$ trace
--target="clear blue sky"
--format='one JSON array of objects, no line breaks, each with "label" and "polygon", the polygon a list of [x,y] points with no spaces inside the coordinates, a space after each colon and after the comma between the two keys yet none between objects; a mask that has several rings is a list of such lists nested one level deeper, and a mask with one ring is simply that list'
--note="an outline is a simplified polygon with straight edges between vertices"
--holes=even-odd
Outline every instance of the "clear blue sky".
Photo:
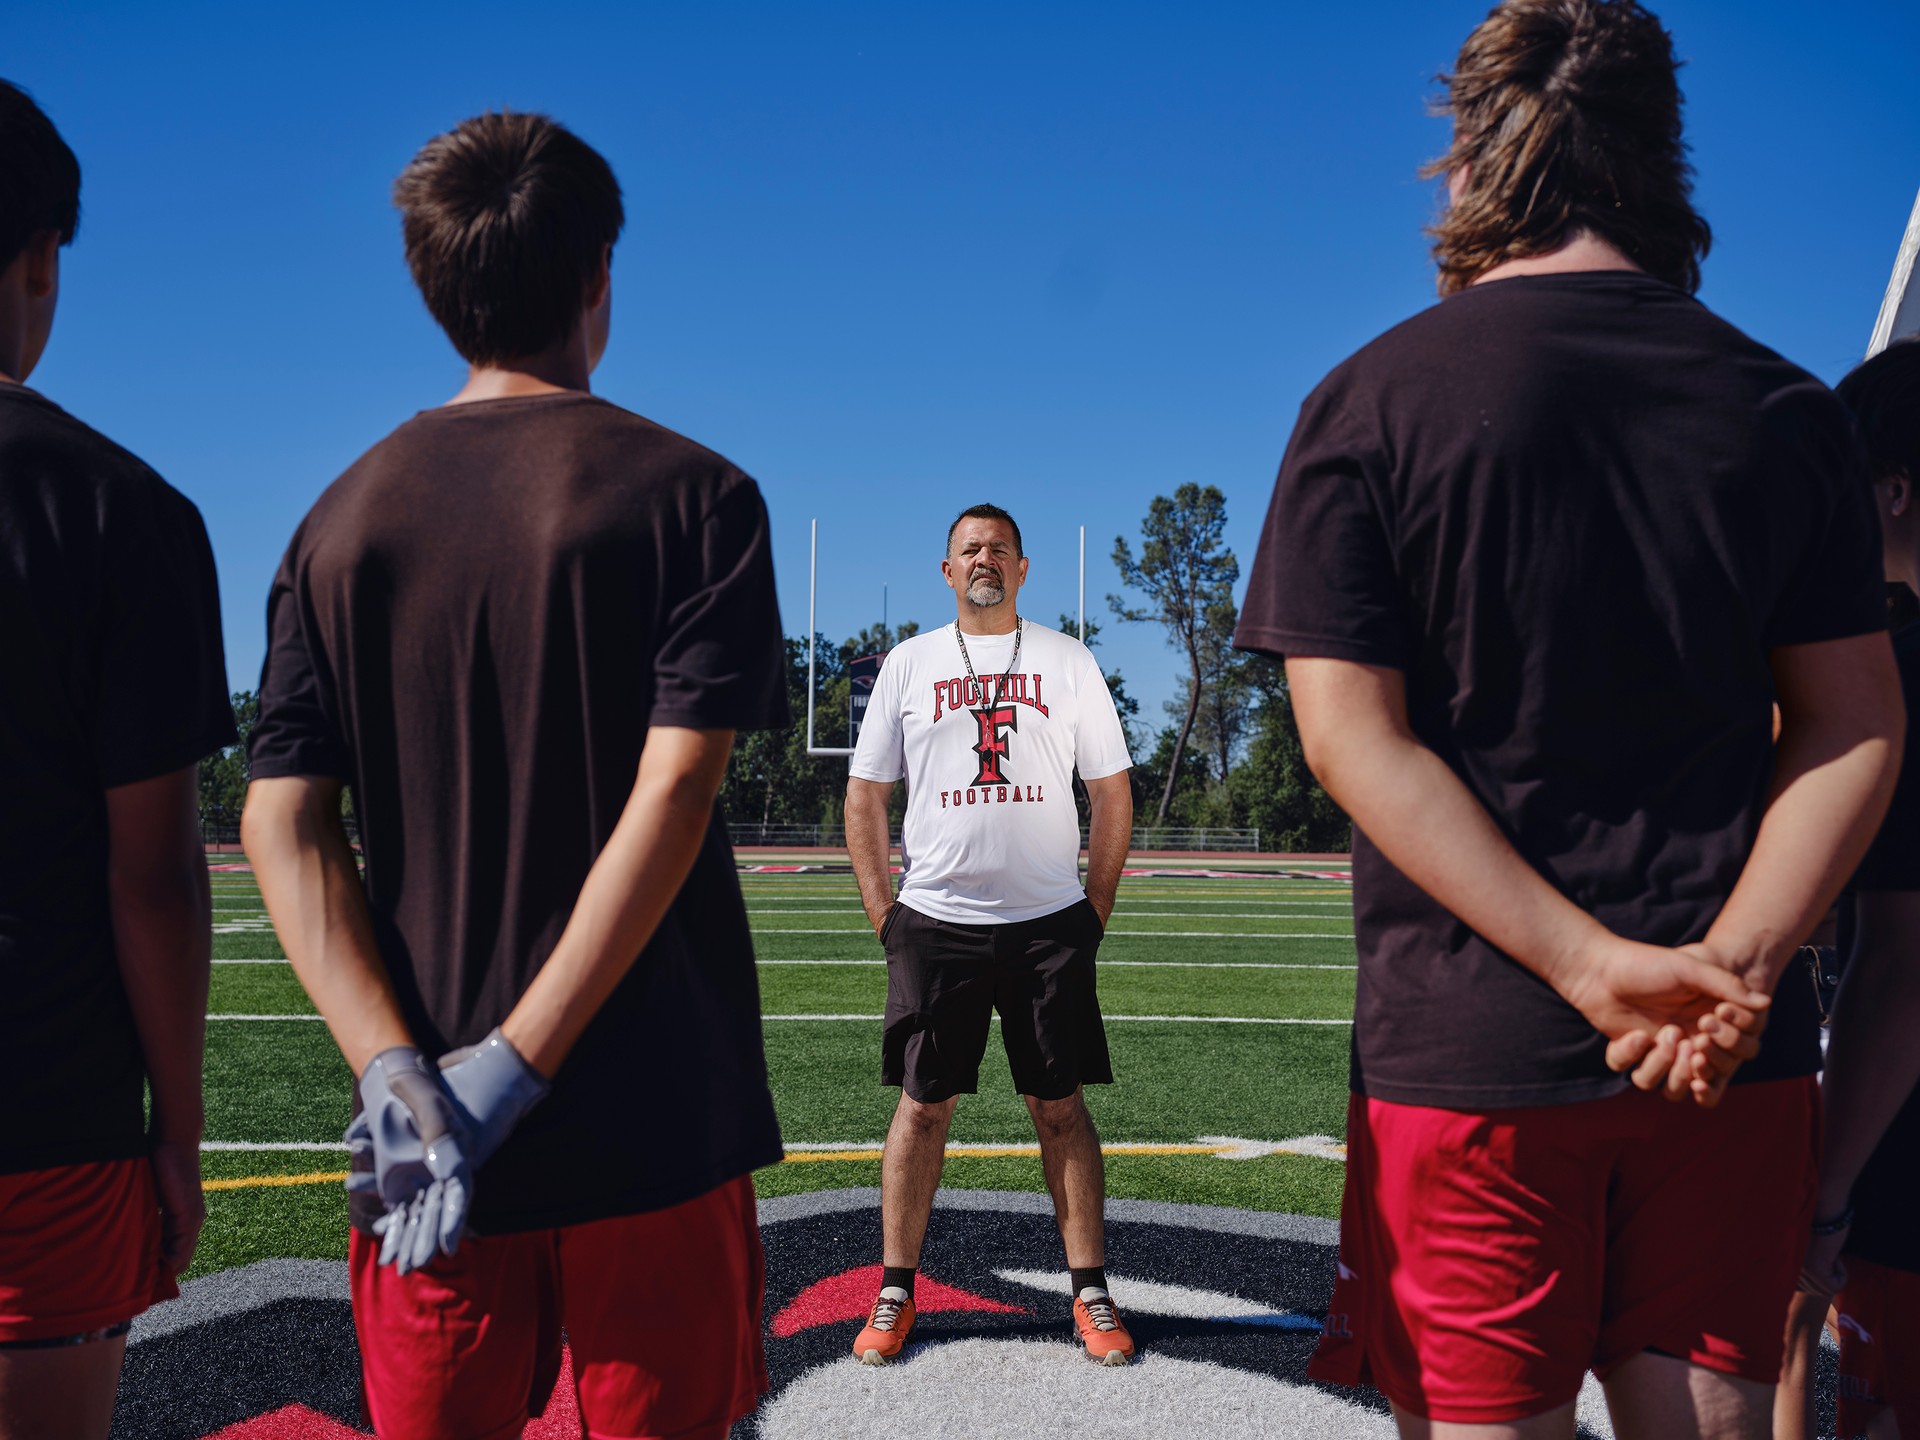
[{"label": "clear blue sky", "polygon": [[[1446,139],[1424,102],[1485,3],[1424,0],[1345,6],[1264,4],[642,4],[511,6],[42,5],[14,7],[0,74],[33,90],[82,158],[84,219],[39,388],[148,459],[202,508],[220,564],[232,685],[256,683],[266,588],[288,535],[323,486],[389,428],[456,389],[463,370],[410,288],[387,186],[420,142],[469,114],[501,105],[554,114],[607,154],[627,192],[629,227],[615,259],[615,338],[594,383],[601,393],[722,451],[760,479],[771,507],[786,629],[805,631],[808,520],[822,521],[819,628],[837,638],[877,619],[884,582],[894,620],[952,618],[937,568],[945,524],[961,505],[990,498],[1018,514],[1033,562],[1025,612],[1049,622],[1074,604],[1076,526],[1088,526],[1089,609],[1104,614],[1114,536],[1134,537],[1151,498],[1189,480],[1221,486],[1244,568],[1298,403],[1327,367],[1433,297],[1423,235],[1436,193],[1415,171]],[[1912,104],[1920,4],[1677,0],[1657,5],[1681,51],[1702,208],[1717,233],[1702,298],[1735,322],[1830,381],[1861,355],[1920,176],[1920,111]],[[1158,632],[1111,625],[1105,649],[1157,725],[1176,670]]]}]

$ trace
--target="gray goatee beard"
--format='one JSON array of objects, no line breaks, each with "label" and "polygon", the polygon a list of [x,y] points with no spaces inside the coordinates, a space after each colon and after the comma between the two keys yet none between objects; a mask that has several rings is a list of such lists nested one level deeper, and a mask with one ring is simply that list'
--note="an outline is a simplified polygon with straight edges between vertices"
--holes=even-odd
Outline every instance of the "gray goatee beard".
[{"label": "gray goatee beard", "polygon": [[991,578],[983,577],[972,582],[966,591],[968,601],[979,607],[990,607],[1003,602],[1006,597],[1005,587],[998,581]]}]

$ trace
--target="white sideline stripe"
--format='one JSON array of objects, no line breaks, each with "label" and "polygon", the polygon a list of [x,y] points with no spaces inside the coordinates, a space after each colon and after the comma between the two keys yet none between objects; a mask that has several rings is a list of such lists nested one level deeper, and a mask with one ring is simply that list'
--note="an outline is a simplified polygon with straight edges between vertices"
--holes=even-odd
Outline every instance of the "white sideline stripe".
[{"label": "white sideline stripe", "polygon": [[[1248,938],[1292,940],[1338,940],[1350,942],[1355,938],[1352,932],[1227,932],[1205,931],[1184,932],[1162,931],[1130,931],[1108,930],[1103,938],[1127,937],[1148,938],[1198,938],[1205,939]],[[769,934],[870,935],[871,927],[833,929],[753,927],[751,934]]]}]

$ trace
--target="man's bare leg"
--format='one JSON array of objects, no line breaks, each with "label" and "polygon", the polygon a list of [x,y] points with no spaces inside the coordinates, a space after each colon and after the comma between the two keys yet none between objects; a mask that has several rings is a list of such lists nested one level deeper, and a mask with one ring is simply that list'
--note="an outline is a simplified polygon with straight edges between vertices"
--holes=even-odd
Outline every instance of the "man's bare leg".
[{"label": "man's bare leg", "polygon": [[1571,1440],[1576,1432],[1576,1402],[1570,1402],[1549,1412],[1518,1421],[1494,1424],[1466,1424],[1432,1421],[1413,1415],[1394,1405],[1394,1415],[1402,1440]]},{"label": "man's bare leg", "polygon": [[1104,1267],[1104,1162],[1095,1125],[1085,1105],[1080,1087],[1059,1101],[1025,1097],[1041,1148],[1043,1170],[1070,1268]]},{"label": "man's bare leg", "polygon": [[70,1346],[47,1349],[0,1349],[0,1440],[103,1440],[108,1434],[126,1342],[124,1335]]},{"label": "man's bare leg", "polygon": [[1772,1433],[1775,1386],[1732,1377],[1668,1356],[1642,1352],[1622,1364],[1604,1384],[1616,1435],[1623,1440],[1768,1440]]},{"label": "man's bare leg", "polygon": [[915,1101],[903,1091],[884,1144],[882,1178],[883,1264],[890,1267],[917,1268],[944,1157],[944,1148],[957,1096],[931,1104]]}]

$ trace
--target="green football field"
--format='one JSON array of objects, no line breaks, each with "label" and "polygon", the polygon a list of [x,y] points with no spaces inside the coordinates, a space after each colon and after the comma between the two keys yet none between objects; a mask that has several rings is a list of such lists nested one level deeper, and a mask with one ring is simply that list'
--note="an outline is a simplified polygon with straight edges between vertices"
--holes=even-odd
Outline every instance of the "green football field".
[{"label": "green football field", "polygon": [[[1355,976],[1349,887],[1334,879],[1148,874],[1125,879],[1100,957],[1100,986],[1117,1084],[1088,1091],[1107,1153],[1110,1195],[1335,1215],[1341,1180],[1347,1059]],[[214,966],[207,1054],[208,1221],[192,1274],[277,1256],[336,1258],[345,1254],[342,1132],[349,1118],[350,1075],[283,958],[251,874],[216,866]],[[885,967],[849,874],[742,874],[756,940],[769,1067],[789,1159],[756,1175],[761,1195],[879,1183],[878,1152],[897,1093],[877,1083]],[[1030,1124],[1012,1086],[995,1031],[978,1095],[961,1100],[944,1181],[973,1188],[1044,1189]]]}]

